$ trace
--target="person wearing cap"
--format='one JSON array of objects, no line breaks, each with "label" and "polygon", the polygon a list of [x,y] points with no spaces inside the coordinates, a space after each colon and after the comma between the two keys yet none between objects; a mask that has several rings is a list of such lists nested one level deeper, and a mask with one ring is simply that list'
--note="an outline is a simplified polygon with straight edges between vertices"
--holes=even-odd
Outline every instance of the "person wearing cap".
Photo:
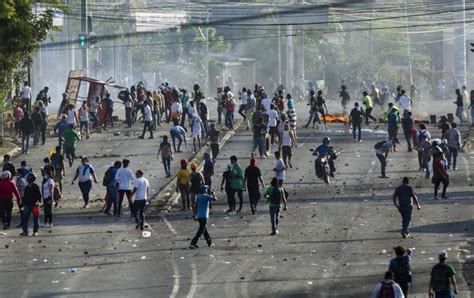
[{"label": "person wearing cap", "polygon": [[195,236],[192,240],[190,246],[191,249],[199,248],[199,245],[197,243],[200,237],[203,235],[209,247],[213,247],[214,245],[206,227],[209,216],[209,202],[216,201],[216,197],[212,194],[211,195],[207,194],[209,188],[206,184],[199,185],[199,193],[196,198],[195,201],[196,210],[195,213],[196,218],[199,223],[199,227],[197,232]]},{"label": "person wearing cap", "polygon": [[134,182],[134,188],[132,192],[132,198],[135,194],[135,198],[133,204],[135,212],[134,217],[135,215],[136,229],[140,228],[142,232],[144,229],[144,221],[145,217],[144,212],[146,204],[148,199],[149,189],[149,181],[143,177],[143,173],[141,170],[137,170],[136,174],[136,178]]},{"label": "person wearing cap", "polygon": [[84,202],[83,208],[89,208],[89,196],[92,186],[92,177],[95,183],[98,183],[96,175],[93,167],[89,163],[89,159],[85,156],[81,156],[81,165],[77,168],[76,173],[71,183],[72,185],[76,179],[79,178],[79,183],[78,183]]},{"label": "person wearing cap", "polygon": [[422,209],[421,208],[418,198],[413,189],[409,184],[409,177],[404,177],[402,181],[402,185],[398,186],[395,191],[393,195],[393,203],[400,213],[402,217],[402,227],[401,234],[403,238],[409,238],[409,227],[412,216],[413,204],[414,202],[418,210]]},{"label": "person wearing cap", "polygon": [[265,188],[265,184],[263,181],[260,169],[256,165],[256,161],[253,157],[250,161],[250,164],[245,170],[243,188],[247,188],[251,209],[252,214],[256,214],[257,210],[257,205],[259,201],[261,196],[259,186],[259,181],[264,189]]},{"label": "person wearing cap", "polygon": [[380,178],[389,178],[386,174],[386,169],[389,151],[393,148],[395,144],[399,143],[398,139],[394,138],[396,139],[394,139],[390,141],[384,141],[384,143],[377,149],[376,150],[376,155],[380,162],[381,166],[381,174]]},{"label": "person wearing cap", "polygon": [[33,212],[33,236],[37,236],[39,228],[39,213],[38,209],[41,202],[42,195],[41,194],[40,187],[35,183],[36,177],[34,174],[29,174],[26,178],[27,184],[24,188],[24,193],[23,193],[21,213],[22,221],[22,230],[21,236],[28,236],[28,229],[29,217]]},{"label": "person wearing cap", "polygon": [[384,296],[384,294],[389,295],[389,297],[400,298],[404,298],[405,296],[402,291],[402,290],[398,284],[394,281],[394,276],[393,272],[389,271],[387,271],[384,276],[384,280],[381,281],[377,283],[377,284],[372,292],[371,298],[385,297]]},{"label": "person wearing cap", "polygon": [[177,194],[179,192],[181,196],[182,203],[182,207],[181,211],[183,211],[187,209],[190,209],[190,179],[189,177],[191,173],[189,169],[187,168],[188,162],[186,159],[182,159],[180,162],[181,167],[177,174],[176,190]]},{"label": "person wearing cap", "polygon": [[396,255],[396,257],[391,260],[389,264],[389,271],[393,272],[394,276],[394,281],[399,285],[403,293],[406,297],[408,295],[409,285],[412,281],[412,276],[410,264],[412,256],[412,250],[400,245],[401,246],[394,247],[393,249]]},{"label": "person wearing cap", "polygon": [[17,200],[17,204],[21,204],[21,196],[15,184],[11,179],[12,175],[11,175],[10,171],[6,170],[2,172],[0,182],[0,214],[3,224],[3,229],[6,230],[10,228],[11,222],[11,218],[13,206],[12,198],[15,196]]},{"label": "person wearing cap", "polygon": [[452,266],[446,264],[447,254],[444,250],[439,255],[439,263],[433,266],[431,273],[431,279],[430,279],[428,295],[429,297],[442,298],[454,298],[459,292],[457,284],[455,277],[456,272]]}]

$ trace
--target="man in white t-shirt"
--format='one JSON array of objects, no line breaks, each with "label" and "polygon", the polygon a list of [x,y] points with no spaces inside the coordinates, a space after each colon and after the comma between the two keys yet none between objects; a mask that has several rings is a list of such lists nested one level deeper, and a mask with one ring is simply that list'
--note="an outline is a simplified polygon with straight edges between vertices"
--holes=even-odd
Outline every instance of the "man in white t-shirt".
[{"label": "man in white t-shirt", "polygon": [[137,170],[136,174],[136,178],[134,184],[134,188],[131,196],[135,195],[135,199],[133,205],[135,212],[136,229],[140,228],[142,232],[144,228],[144,210],[148,199],[149,187],[149,181],[143,177],[143,173],[141,170]]},{"label": "man in white t-shirt", "polygon": [[399,99],[399,102],[404,111],[411,111],[411,105],[412,101],[410,97],[407,95],[405,90],[401,90],[401,94],[402,94]]},{"label": "man in white t-shirt", "polygon": [[269,96],[264,96],[266,97],[261,100],[261,105],[265,108],[265,112],[268,112],[270,109],[271,104],[271,100],[267,97]]},{"label": "man in white t-shirt", "polygon": [[132,183],[135,178],[132,172],[128,167],[130,162],[127,158],[122,161],[122,167],[118,170],[116,174],[115,179],[118,185],[119,195],[119,199],[117,211],[117,216],[121,215],[122,204],[124,196],[126,193],[130,208],[132,217],[135,215],[134,211],[132,199]]},{"label": "man in white t-shirt", "polygon": [[277,127],[279,118],[279,114],[275,108],[275,107],[272,103],[270,109],[270,110],[266,112],[268,116],[268,123],[269,131],[271,138],[271,144],[274,145],[275,141],[275,136],[279,135],[278,134],[278,132]]},{"label": "man in white t-shirt", "polygon": [[152,123],[153,117],[151,109],[147,100],[146,102],[145,100],[143,109],[144,113],[144,126],[142,134],[142,135],[138,138],[143,139],[147,129],[148,128],[150,135],[149,139],[153,139],[153,134]]},{"label": "man in white t-shirt", "polygon": [[28,82],[26,81],[25,81],[21,92],[22,104],[24,111],[30,112],[31,110],[31,104],[32,90],[30,86],[28,86]]},{"label": "man in white t-shirt", "polygon": [[286,167],[284,161],[281,159],[279,150],[273,153],[275,154],[274,155],[276,160],[275,165],[273,169],[275,176],[274,177],[278,178],[279,182],[279,185],[282,186],[285,179],[285,175]]}]

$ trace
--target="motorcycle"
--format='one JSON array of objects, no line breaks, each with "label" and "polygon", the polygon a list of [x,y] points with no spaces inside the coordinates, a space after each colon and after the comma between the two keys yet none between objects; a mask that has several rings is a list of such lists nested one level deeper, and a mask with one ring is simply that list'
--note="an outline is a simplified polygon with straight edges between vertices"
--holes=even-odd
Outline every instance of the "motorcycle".
[{"label": "motorcycle", "polygon": [[315,168],[316,176],[321,179],[327,184],[329,184],[330,180],[330,178],[329,178],[332,173],[329,165],[327,157],[318,156],[318,157],[315,162]]}]

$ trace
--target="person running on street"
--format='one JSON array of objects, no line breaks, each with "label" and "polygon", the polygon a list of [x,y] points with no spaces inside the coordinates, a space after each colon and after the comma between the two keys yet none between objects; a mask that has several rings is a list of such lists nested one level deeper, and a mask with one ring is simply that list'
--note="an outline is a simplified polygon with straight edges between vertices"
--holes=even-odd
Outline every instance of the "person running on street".
[{"label": "person running on street", "polygon": [[395,191],[393,197],[393,203],[400,213],[402,217],[402,225],[401,234],[403,238],[410,238],[409,228],[412,216],[413,204],[414,203],[419,211],[421,208],[418,198],[413,189],[409,184],[409,177],[404,177],[402,181],[402,185],[398,186]]},{"label": "person running on street", "polygon": [[30,154],[29,153],[29,147],[31,135],[34,133],[34,123],[30,116],[28,112],[24,112],[24,116],[20,122],[19,126],[19,130],[22,137],[22,143],[21,141],[22,147],[22,153]]},{"label": "person running on street", "polygon": [[363,105],[366,107],[365,112],[366,125],[369,125],[369,118],[373,120],[376,124],[377,120],[377,119],[371,115],[373,108],[373,104],[372,99],[365,90],[363,93]]},{"label": "person running on street", "polygon": [[247,130],[252,129],[253,127],[253,116],[256,110],[256,100],[252,93],[250,89],[246,91],[247,102],[245,111],[247,126]]},{"label": "person running on street", "polygon": [[121,168],[117,170],[115,177],[115,181],[117,182],[118,186],[119,198],[117,212],[117,216],[120,217],[121,215],[122,205],[125,193],[127,195],[128,205],[130,209],[132,218],[135,215],[133,205],[131,194],[132,190],[132,183],[135,179],[134,175],[128,166],[130,162],[128,159],[123,159]]},{"label": "person running on street", "polygon": [[72,167],[74,160],[76,157],[75,153],[76,147],[76,142],[80,139],[79,135],[74,128],[68,128],[64,131],[62,135],[64,139],[64,152],[69,162],[69,166]]},{"label": "person running on street", "polygon": [[65,174],[64,156],[63,155],[61,151],[61,146],[57,146],[55,147],[55,151],[51,156],[51,160],[50,158],[51,164],[54,169],[54,177],[55,183],[58,183],[59,189],[62,194],[63,186],[63,181]]},{"label": "person running on street", "polygon": [[271,104],[270,109],[266,114],[268,115],[268,123],[269,131],[271,139],[271,145],[275,145],[275,136],[279,137],[278,136],[278,132],[277,127],[280,120],[279,113],[278,113],[274,104]]},{"label": "person running on street", "polygon": [[199,148],[200,151],[201,147],[201,136],[202,132],[204,129],[203,123],[198,113],[195,113],[193,117],[192,118],[192,128],[193,148],[193,152],[195,153],[198,151],[196,147],[196,141],[197,141]]},{"label": "person running on street", "polygon": [[135,199],[133,203],[134,204],[136,228],[137,230],[139,227],[142,232],[144,229],[144,225],[145,217],[144,213],[149,193],[149,181],[143,177],[143,173],[141,170],[137,170],[136,174],[136,178],[134,182],[134,188],[132,192],[131,196],[135,195]]},{"label": "person running on street", "polygon": [[[186,139],[186,131],[182,126],[178,125],[174,126],[170,129],[170,134],[173,144],[173,148],[176,153],[182,152],[180,149],[181,144],[184,142],[185,147],[187,148]],[[176,148],[176,139],[178,141],[178,145]]]},{"label": "person running on street", "polygon": [[393,272],[389,271],[388,270],[385,274],[384,279],[383,281],[378,282],[376,286],[372,292],[371,298],[387,297],[400,298],[405,298],[405,296],[402,291],[402,290],[398,284],[394,281],[394,276]]},{"label": "person running on street", "polygon": [[[316,116],[318,120],[319,125],[321,125],[321,117],[323,118],[324,127],[327,128],[326,121],[326,115],[328,115],[328,110],[326,105],[326,101],[323,96],[323,91],[319,89],[318,94],[316,100],[317,113]],[[318,114],[318,113],[322,115],[321,116],[320,118]]]},{"label": "person running on street", "polygon": [[435,152],[433,156],[434,160],[434,171],[432,181],[434,185],[434,199],[438,201],[438,191],[442,182],[443,185],[442,198],[447,200],[446,191],[449,185],[449,176],[448,172],[447,163],[443,152]]},{"label": "person running on street", "polygon": [[291,161],[292,155],[292,149],[296,144],[296,138],[292,131],[290,130],[290,126],[287,120],[284,125],[284,129],[282,133],[282,135],[280,139],[279,148],[281,148],[281,151],[283,156],[283,160],[286,168],[290,167],[291,169],[292,167]]},{"label": "person running on street", "polygon": [[285,192],[282,186],[281,186],[277,177],[274,177],[271,181],[271,185],[267,188],[265,192],[265,196],[269,205],[270,218],[272,231],[270,235],[274,236],[279,233],[279,227],[280,209],[283,201],[284,206],[283,210],[286,211],[287,209],[287,199],[285,195]]},{"label": "person running on street", "polygon": [[399,285],[402,290],[403,294],[407,297],[409,288],[409,284],[412,283],[412,276],[410,264],[412,257],[412,250],[400,245],[401,246],[394,247],[394,251],[396,255],[396,257],[390,261],[389,266],[389,271],[393,272],[394,276],[394,281]]},{"label": "person running on street", "polygon": [[364,112],[364,110],[360,107],[358,102],[354,103],[354,107],[351,111],[349,117],[349,123],[352,123],[352,127],[353,135],[354,142],[356,142],[356,130],[358,130],[358,141],[361,142],[361,124],[363,120]]},{"label": "person running on street", "polygon": [[149,133],[150,135],[148,139],[153,139],[153,131],[152,124],[153,118],[151,109],[148,101],[144,101],[144,106],[143,110],[144,114],[144,124],[143,131],[141,136],[138,137],[143,140],[147,129],[149,130]]},{"label": "person running on street", "polygon": [[302,127],[304,128],[308,128],[308,127],[312,120],[313,127],[312,125],[313,130],[318,117],[317,114],[318,111],[317,106],[317,101],[315,96],[315,92],[314,90],[310,90],[310,96],[309,103],[306,105],[310,106],[310,110],[309,113],[310,115],[307,123]]},{"label": "person running on street", "polygon": [[163,163],[166,176],[167,177],[171,177],[171,162],[173,159],[173,153],[171,148],[171,144],[168,141],[168,136],[164,135],[166,136],[163,136],[163,141],[160,143],[159,148],[157,155],[158,160],[161,152],[161,158]]},{"label": "person running on street", "polygon": [[220,130],[215,128],[215,123],[211,123],[210,125],[210,129],[207,136],[206,140],[206,144],[210,144],[211,151],[212,155],[212,160],[215,164],[218,155],[219,153],[219,145],[221,134],[222,134]]},{"label": "person running on street", "polygon": [[232,190],[232,195],[234,203],[234,210],[235,208],[235,195],[237,192],[237,195],[239,199],[239,209],[235,212],[239,213],[241,212],[243,205],[243,188],[244,178],[243,171],[239,164],[238,163],[237,157],[234,155],[230,157],[230,161],[232,166],[232,180],[231,184]]},{"label": "person running on street", "polygon": [[441,298],[447,297],[451,298],[456,297],[453,295],[458,295],[459,291],[455,277],[456,272],[452,266],[446,264],[446,260],[448,256],[446,251],[442,251],[439,255],[439,263],[433,266],[431,272],[431,276],[429,286],[428,297]]},{"label": "person running on street", "polygon": [[240,98],[241,103],[239,107],[238,112],[243,118],[244,123],[245,121],[247,116],[245,112],[246,112],[248,100],[247,95],[247,90],[244,86],[242,89],[242,91],[239,95],[239,100]]},{"label": "person running on street", "polygon": [[411,140],[413,136],[413,127],[414,123],[412,117],[411,119],[412,114],[413,113],[409,111],[405,111],[403,114],[402,122],[402,126],[405,138],[407,142],[408,152],[412,152],[412,147]]},{"label": "person running on street", "polygon": [[252,155],[253,155],[258,146],[259,155],[262,159],[266,157],[265,140],[267,132],[267,126],[264,122],[264,120],[263,116],[259,116],[261,117],[258,117],[253,129],[253,142]]},{"label": "person running on street", "polygon": [[448,141],[448,146],[450,154],[448,158],[449,161],[451,161],[448,166],[448,169],[451,168],[451,162],[452,164],[453,171],[457,169],[457,158],[458,154],[462,148],[461,135],[458,129],[457,128],[457,124],[453,122],[451,125],[451,128],[446,131],[446,138]]},{"label": "person running on street", "polygon": [[225,190],[229,208],[225,213],[233,214],[235,211],[235,204],[236,206],[234,194],[232,187],[232,165],[228,164],[225,171],[224,171],[222,175],[221,186],[221,191]]},{"label": "person running on street", "polygon": [[[118,213],[118,208],[117,204],[118,200],[117,193],[118,190],[117,185],[115,178],[118,170],[122,167],[122,162],[118,160],[115,161],[113,166],[109,167],[104,174],[103,185],[106,186],[106,191],[108,196],[108,200],[103,213],[107,215],[112,215],[116,216]],[[110,212],[113,205],[113,213]]]},{"label": "person running on street", "polygon": [[380,178],[389,178],[386,174],[386,168],[388,159],[388,155],[390,151],[394,146],[394,144],[399,143],[398,139],[394,139],[390,141],[383,141],[376,144],[376,146],[379,144],[378,148],[374,148],[376,149],[376,155],[380,162],[381,166],[381,174]]},{"label": "person running on street", "polygon": [[95,183],[98,183],[94,168],[89,163],[89,159],[85,156],[81,156],[81,165],[77,168],[76,173],[71,183],[73,185],[75,180],[79,177],[79,183],[78,183],[84,202],[83,208],[89,208],[90,192],[92,188],[92,180],[93,178]]},{"label": "person running on street", "polygon": [[253,157],[250,161],[250,165],[245,169],[244,180],[243,188],[246,188],[248,192],[251,209],[252,214],[256,214],[257,210],[257,206],[261,196],[259,186],[259,181],[264,189],[265,185],[263,181],[260,169],[256,165],[256,161]]},{"label": "person running on street", "polygon": [[187,209],[189,210],[190,208],[190,175],[191,173],[187,167],[188,163],[187,159],[183,159],[179,162],[181,167],[177,175],[176,192],[181,194],[182,206],[181,212]]},{"label": "person running on street", "polygon": [[14,195],[16,198],[18,206],[21,204],[21,196],[15,184],[11,179],[12,176],[9,170],[3,170],[0,181],[0,216],[2,220],[4,230],[10,229],[13,204],[12,200]]},{"label": "person running on street", "polygon": [[27,184],[24,189],[24,192],[21,205],[22,229],[22,233],[20,233],[20,236],[28,236],[28,228],[30,215],[33,214],[33,236],[38,236],[39,226],[39,206],[41,202],[42,195],[41,194],[40,187],[35,183],[36,177],[34,174],[30,173],[26,178]]},{"label": "person running on street", "polygon": [[47,170],[44,174],[42,184],[42,196],[43,200],[44,220],[44,227],[53,227],[53,222],[52,224],[53,219],[52,208],[53,204],[54,182],[52,178],[52,173],[48,171]]},{"label": "person running on street", "polygon": [[195,215],[196,213],[196,219],[199,223],[199,227],[197,232],[195,236],[192,240],[190,246],[191,249],[199,248],[200,247],[197,243],[200,237],[203,235],[209,247],[214,247],[211,237],[208,232],[206,227],[209,216],[209,202],[216,201],[216,197],[212,194],[206,194],[209,188],[206,184],[199,185],[199,193],[195,200],[196,210]]}]

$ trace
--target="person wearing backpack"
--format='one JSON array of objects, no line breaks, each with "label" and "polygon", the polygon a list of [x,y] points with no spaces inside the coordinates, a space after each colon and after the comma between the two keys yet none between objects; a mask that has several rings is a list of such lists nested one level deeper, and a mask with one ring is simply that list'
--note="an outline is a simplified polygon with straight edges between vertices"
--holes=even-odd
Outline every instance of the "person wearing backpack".
[{"label": "person wearing backpack", "polygon": [[116,175],[118,170],[122,167],[122,161],[116,160],[114,165],[108,168],[105,173],[102,184],[106,187],[107,194],[109,199],[108,200],[105,208],[103,213],[107,215],[113,215],[110,211],[112,206],[114,207],[113,214],[115,217],[118,213],[117,196],[117,184],[115,180]]},{"label": "person wearing backpack", "polygon": [[447,253],[443,250],[439,255],[439,263],[433,266],[431,273],[431,277],[429,287],[428,296],[438,298],[454,298],[459,292],[455,277],[456,272],[453,267],[445,263],[447,258]]},{"label": "person wearing backpack", "polygon": [[379,160],[381,164],[381,174],[380,178],[389,178],[386,174],[385,170],[387,164],[388,154],[393,147],[398,143],[399,145],[399,143],[398,139],[394,138],[393,140],[389,141],[383,141],[379,142],[374,145],[374,149],[376,149],[376,155]]},{"label": "person wearing backpack", "polygon": [[63,188],[63,184],[62,182],[64,178],[65,174],[64,157],[61,151],[61,146],[57,146],[55,147],[55,151],[56,152],[51,155],[50,162],[54,169],[54,181],[58,184],[60,192],[62,193]]},{"label": "person wearing backpack", "polygon": [[396,257],[390,261],[389,266],[389,271],[393,272],[394,276],[394,280],[401,288],[404,295],[407,296],[408,294],[409,285],[412,281],[412,276],[410,264],[412,255],[412,250],[408,249],[403,246],[398,246],[393,248],[396,255]]},{"label": "person wearing backpack", "polygon": [[283,211],[287,211],[287,202],[284,189],[279,184],[278,178],[274,177],[271,181],[271,185],[266,189],[265,196],[269,205],[270,218],[272,231],[270,235],[274,236],[279,233],[278,226],[279,228],[279,217],[281,205],[282,201],[284,205]]},{"label": "person wearing backpack", "polygon": [[377,284],[372,293],[371,298],[404,298],[405,296],[402,291],[400,287],[394,280],[394,276],[393,272],[389,271],[388,270],[385,274],[384,279],[378,283]]}]

